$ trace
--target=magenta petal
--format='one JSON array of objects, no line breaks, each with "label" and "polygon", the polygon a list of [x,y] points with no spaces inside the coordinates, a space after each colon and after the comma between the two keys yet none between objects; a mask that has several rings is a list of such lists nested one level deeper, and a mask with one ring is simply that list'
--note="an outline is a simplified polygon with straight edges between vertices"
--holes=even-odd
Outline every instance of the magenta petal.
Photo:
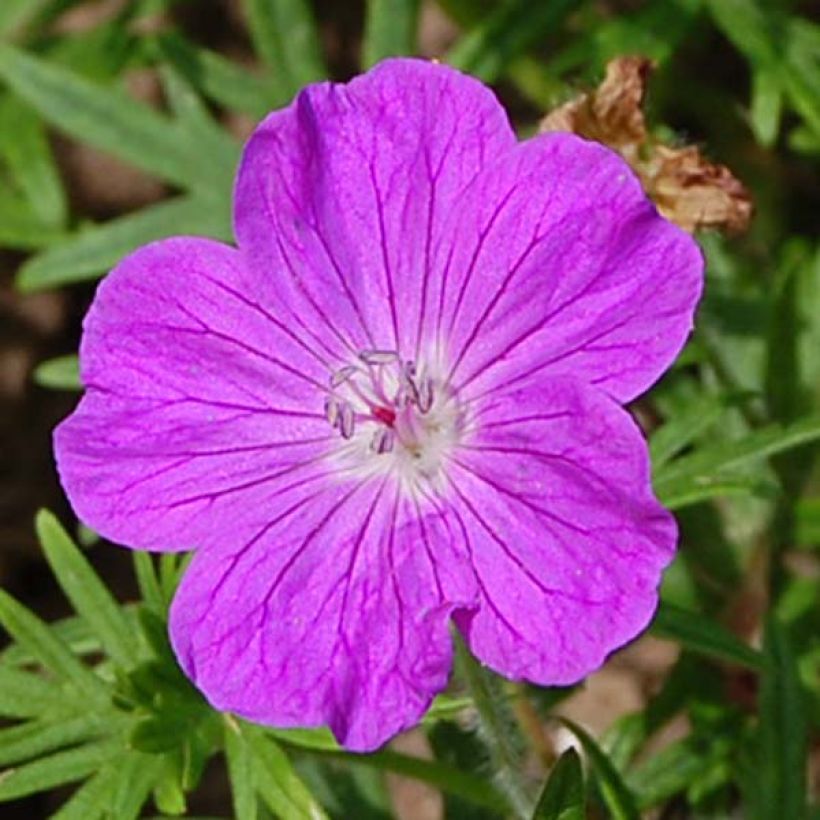
[{"label": "magenta petal", "polygon": [[122,262],[101,284],[85,323],[81,352],[82,376],[87,391],[77,410],[55,431],[55,450],[62,483],[79,517],[103,535],[130,546],[153,549],[186,549],[226,538],[235,538],[256,528],[276,494],[274,482],[286,475],[292,482],[328,471],[316,462],[326,450],[331,432],[322,414],[321,394],[328,372],[314,352],[283,326],[267,308],[269,283],[250,277],[236,251],[214,242],[197,239],[172,239],[147,246]]},{"label": "magenta petal", "polygon": [[453,223],[450,242],[443,245],[436,261],[447,284],[439,315],[439,338],[445,340],[451,355],[455,387],[475,396],[494,384],[520,381],[534,374],[548,375],[569,374],[600,387],[623,403],[648,388],[673,361],[691,330],[693,315],[702,287],[703,258],[693,238],[659,216],[626,163],[611,150],[571,135],[551,134],[528,140],[484,170],[465,193]]},{"label": "magenta petal", "polygon": [[375,749],[395,733],[419,721],[434,695],[446,686],[451,660],[451,641],[447,626],[452,608],[473,600],[472,572],[443,518],[435,513],[423,515],[388,482],[341,483],[317,493],[293,491],[270,522],[241,547],[229,546],[198,553],[184,578],[171,610],[172,641],[183,668],[214,706],[256,721],[282,727],[328,725],[347,748],[360,751]]},{"label": "magenta petal", "polygon": [[673,517],[662,508],[651,493],[648,458],[642,436],[628,414],[598,390],[568,378],[551,378],[490,398],[482,411],[477,432],[454,458],[450,475],[454,512],[471,546],[471,557],[481,590],[480,608],[469,613],[456,614],[456,621],[477,657],[506,676],[548,685],[572,684],[600,666],[608,654],[643,630],[655,610],[661,571],[671,560],[677,538]]},{"label": "magenta petal", "polygon": [[423,60],[387,60],[347,85],[323,84],[307,87],[289,108],[269,116],[254,134],[245,150],[236,188],[235,227],[240,248],[256,269],[277,274],[294,321],[315,337],[321,330],[323,344],[341,353],[369,348],[389,348],[413,358],[437,298],[438,278],[430,260],[447,218],[460,206],[459,193],[484,165],[513,147],[516,142],[504,112],[488,87],[450,68]]}]

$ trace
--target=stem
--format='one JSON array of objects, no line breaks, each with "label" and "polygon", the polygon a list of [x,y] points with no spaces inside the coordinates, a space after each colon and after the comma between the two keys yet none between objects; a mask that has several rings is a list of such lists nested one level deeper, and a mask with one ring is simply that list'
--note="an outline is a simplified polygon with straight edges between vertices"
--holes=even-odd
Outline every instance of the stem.
[{"label": "stem", "polygon": [[498,783],[508,800],[514,815],[522,820],[531,817],[534,803],[526,787],[522,773],[522,760],[515,736],[515,722],[509,710],[507,698],[501,692],[497,679],[471,655],[460,635],[456,633],[455,640],[459,668],[472,696],[478,716],[483,739],[488,747],[497,775]]}]

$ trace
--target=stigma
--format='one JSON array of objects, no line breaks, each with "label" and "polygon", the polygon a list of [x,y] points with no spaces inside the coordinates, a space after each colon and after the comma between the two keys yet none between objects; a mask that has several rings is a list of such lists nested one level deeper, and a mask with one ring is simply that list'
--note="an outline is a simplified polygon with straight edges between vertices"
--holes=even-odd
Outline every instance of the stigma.
[{"label": "stigma", "polygon": [[324,408],[326,420],[339,435],[340,445],[336,452],[354,471],[372,474],[393,473],[403,483],[411,487],[439,480],[448,456],[459,442],[464,430],[464,412],[456,396],[434,366],[403,359],[396,350],[362,350],[354,361],[332,373]]}]

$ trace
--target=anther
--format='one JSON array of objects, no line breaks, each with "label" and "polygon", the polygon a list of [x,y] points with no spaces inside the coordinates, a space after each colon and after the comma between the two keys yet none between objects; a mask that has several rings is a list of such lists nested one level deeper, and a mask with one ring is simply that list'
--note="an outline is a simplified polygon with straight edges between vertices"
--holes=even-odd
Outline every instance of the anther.
[{"label": "anther", "polygon": [[398,359],[398,355],[395,351],[379,350],[364,350],[359,353],[359,358],[365,363],[371,365],[385,365],[393,363]]},{"label": "anther", "polygon": [[434,396],[432,382],[430,378],[424,378],[419,385],[417,391],[417,404],[419,411],[423,414],[427,413],[432,407]]},{"label": "anther", "polygon": [[339,409],[339,426],[340,432],[343,438],[348,440],[352,438],[355,427],[355,418],[352,406],[348,402],[343,402]]},{"label": "anther", "polygon": [[326,398],[325,407],[325,415],[332,428],[336,428],[339,418],[339,405],[336,399],[332,397]]},{"label": "anther", "polygon": [[372,438],[370,446],[373,451],[378,454],[384,454],[392,451],[394,444],[394,433],[390,430],[385,428],[381,428],[375,432]]},{"label": "anther", "polygon": [[355,374],[359,371],[357,367],[352,364],[332,373],[330,381],[331,387],[335,388],[346,382]]}]

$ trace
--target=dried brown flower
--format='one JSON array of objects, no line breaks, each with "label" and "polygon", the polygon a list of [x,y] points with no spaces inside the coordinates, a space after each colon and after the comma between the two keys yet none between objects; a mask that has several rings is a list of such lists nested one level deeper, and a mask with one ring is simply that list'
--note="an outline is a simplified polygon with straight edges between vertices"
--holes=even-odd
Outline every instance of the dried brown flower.
[{"label": "dried brown flower", "polygon": [[753,208],[749,192],[727,167],[709,162],[696,146],[673,147],[657,141],[648,133],[642,106],[652,65],[648,59],[638,56],[626,56],[608,62],[605,78],[598,88],[578,96],[546,115],[540,124],[540,131],[569,131],[602,143],[618,151],[638,174],[647,192],[663,215],[689,232],[702,228],[711,228],[737,234],[747,229]]}]

